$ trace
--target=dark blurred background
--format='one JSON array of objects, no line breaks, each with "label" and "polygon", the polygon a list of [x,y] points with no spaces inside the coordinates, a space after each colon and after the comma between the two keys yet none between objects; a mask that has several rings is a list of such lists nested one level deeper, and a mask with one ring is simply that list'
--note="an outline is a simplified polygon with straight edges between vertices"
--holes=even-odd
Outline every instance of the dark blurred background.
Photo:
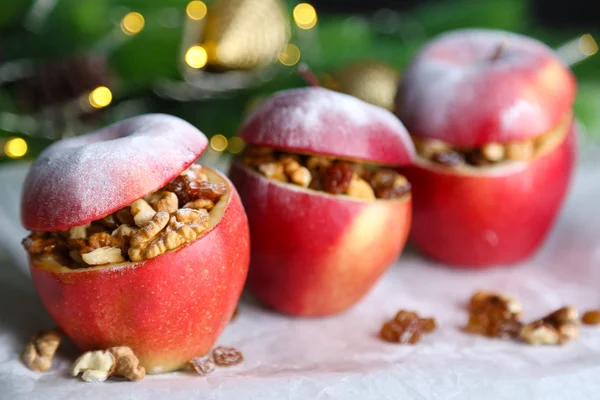
[{"label": "dark blurred background", "polygon": [[215,157],[240,152],[243,144],[234,137],[237,128],[246,114],[267,96],[278,90],[306,85],[295,71],[300,62],[308,64],[324,86],[351,94],[384,107],[390,107],[398,77],[415,52],[431,37],[450,30],[471,27],[509,30],[534,37],[550,45],[572,68],[580,83],[576,112],[591,141],[600,137],[600,57],[596,56],[600,16],[600,2],[580,0],[376,0],[364,1],[316,0],[305,2],[289,0],[84,0],[1,0],[0,5],[0,163],[34,157],[53,140],[87,132],[120,119],[147,112],[166,112],[182,117],[199,127],[211,140],[211,151]]}]

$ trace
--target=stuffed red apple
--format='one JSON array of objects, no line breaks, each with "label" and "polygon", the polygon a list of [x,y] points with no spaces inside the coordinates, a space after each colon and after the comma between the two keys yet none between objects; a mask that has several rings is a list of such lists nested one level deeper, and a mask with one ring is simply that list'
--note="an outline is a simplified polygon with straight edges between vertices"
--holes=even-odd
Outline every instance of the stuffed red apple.
[{"label": "stuffed red apple", "polygon": [[193,163],[206,148],[207,138],[191,125],[174,117],[163,115],[146,115],[117,123],[98,132],[58,142],[47,149],[33,165],[25,181],[22,202],[22,220],[24,227],[33,232],[23,242],[29,254],[33,281],[43,303],[60,328],[83,350],[104,349],[115,346],[129,346],[150,374],[179,369],[189,360],[208,352],[231,317],[243,287],[249,262],[249,235],[246,217],[238,194],[227,178],[216,171]]},{"label": "stuffed red apple", "polygon": [[577,85],[571,72],[548,47],[530,38],[502,31],[462,30],[440,36],[424,47],[405,72],[397,93],[396,112],[414,138],[418,154],[414,165],[402,170],[413,186],[414,204],[411,240],[425,254],[439,261],[454,265],[480,267],[518,262],[532,255],[541,245],[553,225],[565,197],[576,157],[576,142],[572,110]]},{"label": "stuffed red apple", "polygon": [[240,130],[240,137],[249,145],[242,156],[232,164],[230,176],[239,191],[248,215],[251,233],[251,265],[247,285],[260,301],[281,312],[301,316],[323,316],[343,311],[362,298],[386,269],[401,253],[409,231],[411,210],[410,186],[404,177],[392,170],[381,166],[398,166],[411,162],[414,150],[410,138],[401,123],[389,112],[352,97],[320,88],[305,88],[280,92],[266,101],[249,117]]}]

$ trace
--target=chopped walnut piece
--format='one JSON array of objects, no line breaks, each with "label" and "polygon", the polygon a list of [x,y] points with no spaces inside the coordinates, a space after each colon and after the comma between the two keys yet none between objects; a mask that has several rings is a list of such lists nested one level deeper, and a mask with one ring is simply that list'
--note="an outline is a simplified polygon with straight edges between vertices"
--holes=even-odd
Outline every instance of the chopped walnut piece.
[{"label": "chopped walnut piece", "polygon": [[208,178],[201,165],[197,164],[193,164],[179,175],[191,182],[196,182],[207,181]]},{"label": "chopped walnut piece", "polygon": [[482,147],[481,151],[481,155],[487,160],[493,162],[498,162],[504,159],[505,155],[505,148],[502,144],[493,142],[487,144]]},{"label": "chopped walnut piece", "polygon": [[184,208],[197,209],[205,209],[209,211],[215,206],[214,202],[210,200],[206,199],[198,199],[187,203],[182,207]]},{"label": "chopped walnut piece", "polygon": [[145,199],[140,199],[131,204],[131,211],[135,224],[136,225],[141,228],[147,225],[152,219],[156,213],[156,212]]},{"label": "chopped walnut piece", "polygon": [[526,325],[521,329],[520,338],[524,341],[533,345],[546,344],[553,345],[566,343],[579,337],[579,315],[577,310],[573,307],[564,307],[543,318]]},{"label": "chopped walnut piece", "polygon": [[125,224],[133,226],[135,223],[130,207],[125,207],[121,209],[114,213],[115,218],[122,224]]},{"label": "chopped walnut piece", "polygon": [[234,348],[228,348],[220,346],[214,349],[212,353],[214,361],[217,366],[231,366],[239,364],[243,361],[243,356],[241,352]]},{"label": "chopped walnut piece", "polygon": [[110,264],[115,264],[125,262],[125,260],[122,255],[120,247],[116,248],[112,247],[102,247],[94,250],[88,253],[81,254],[81,258],[86,264],[96,266]]},{"label": "chopped walnut piece", "polygon": [[469,305],[470,314],[468,323],[465,330],[470,333],[484,335],[490,337],[515,337],[519,332],[521,328],[521,324],[518,319],[522,311],[522,306],[517,300],[507,295],[480,291],[472,295]]},{"label": "chopped walnut piece", "polygon": [[143,379],[146,374],[145,368],[141,366],[138,359],[130,347],[123,346],[119,346],[117,347],[113,347],[108,350],[115,360],[114,368],[111,375],[116,376],[121,376],[131,381],[137,381]]},{"label": "chopped walnut piece", "polygon": [[286,175],[288,176],[290,181],[300,186],[304,187],[308,187],[312,179],[311,173],[308,168],[304,167],[298,162],[298,157],[287,156],[286,157],[282,157],[281,161]]},{"label": "chopped walnut piece", "polygon": [[122,224],[110,234],[113,236],[122,239],[126,238],[130,238],[138,232],[138,228],[133,227],[127,224]]},{"label": "chopped walnut piece", "polygon": [[122,241],[117,237],[112,236],[109,232],[100,232],[94,234],[90,236],[88,240],[89,246],[93,249],[98,249],[104,247],[120,247]]},{"label": "chopped walnut piece", "polygon": [[74,227],[70,229],[69,230],[69,238],[72,239],[85,239],[87,236],[87,230],[90,225],[91,224],[85,224],[85,225]]},{"label": "chopped walnut piece", "polygon": [[323,168],[323,169],[329,167],[332,163],[332,162],[331,158],[323,156],[312,156],[308,158],[306,162],[306,166],[309,170],[313,170]]},{"label": "chopped walnut piece", "polygon": [[199,210],[189,209],[179,209],[171,216],[165,213],[157,213],[152,221],[144,228],[131,238],[130,247],[128,251],[128,255],[132,261],[139,261],[146,259],[153,258],[177,247],[194,240],[208,228],[209,220],[209,215],[207,211],[203,209]]},{"label": "chopped walnut piece", "polygon": [[439,140],[433,139],[422,139],[413,137],[416,149],[421,156],[425,158],[429,159],[433,158],[436,154],[442,153],[450,150],[450,145],[447,144]]},{"label": "chopped walnut piece", "polygon": [[522,340],[532,345],[551,344],[558,344],[560,340],[560,336],[557,330],[552,326],[542,321],[536,321],[522,327],[519,336]]},{"label": "chopped walnut piece", "polygon": [[159,232],[163,230],[166,226],[169,220],[169,214],[165,212],[157,212],[149,222],[142,228],[137,231],[131,238],[130,243],[131,247],[139,247],[140,245],[149,241],[157,236]]},{"label": "chopped walnut piece", "polygon": [[375,200],[375,195],[373,190],[370,185],[356,174],[354,174],[348,186],[347,193],[348,196],[364,200]]},{"label": "chopped walnut piece", "polygon": [[274,161],[274,149],[266,147],[254,146],[248,146],[244,149],[243,158],[243,162],[248,165],[254,166],[254,167]]},{"label": "chopped walnut piece", "polygon": [[368,178],[369,183],[373,188],[376,195],[381,198],[382,196],[380,195],[384,188],[389,188],[393,187],[395,178],[396,175],[401,176],[394,171],[390,169],[378,169],[371,172]]},{"label": "chopped walnut piece", "polygon": [[60,344],[62,337],[62,335],[58,329],[52,329],[52,330],[41,332],[31,338],[22,355],[22,359],[29,369],[39,372],[47,372],[51,367],[53,358]]},{"label": "chopped walnut piece", "polygon": [[112,213],[98,221],[96,221],[95,220],[96,224],[100,225],[100,229],[102,228],[115,229],[119,226],[120,222],[117,218],[116,213]]},{"label": "chopped walnut piece", "polygon": [[384,341],[406,344],[414,344],[419,342],[423,333],[429,333],[436,329],[436,324],[434,318],[420,318],[416,312],[402,310],[397,313],[394,319],[385,322],[380,331],[380,336]]},{"label": "chopped walnut piece", "polygon": [[518,161],[526,161],[534,157],[535,149],[535,145],[533,140],[526,140],[528,141],[516,142],[511,142],[506,145],[506,156],[509,160]]},{"label": "chopped walnut piece", "polygon": [[158,191],[146,196],[145,199],[156,212],[162,212],[171,213],[175,212],[178,208],[178,199],[177,195],[173,192],[165,191]]},{"label": "chopped walnut piece", "polygon": [[73,363],[71,370],[71,375],[76,376],[82,373],[82,379],[87,382],[103,382],[110,376],[114,369],[115,365],[115,357],[108,351],[101,350],[97,351],[90,351],[83,354]]},{"label": "chopped walnut piece", "polygon": [[28,253],[35,256],[58,254],[68,251],[67,244],[61,239],[57,237],[47,237],[35,233],[24,239],[23,238],[22,244]]},{"label": "chopped walnut piece", "polygon": [[269,163],[262,164],[258,166],[258,170],[265,176],[270,179],[283,182],[287,182],[287,177],[285,173],[283,165],[279,162],[267,162]]},{"label": "chopped walnut piece", "polygon": [[205,376],[213,372],[215,368],[215,363],[211,357],[199,357],[191,360],[188,363],[190,366],[198,375]]},{"label": "chopped walnut piece", "polygon": [[100,382],[104,381],[110,376],[120,376],[132,381],[140,380],[144,378],[146,373],[144,367],[140,366],[138,359],[129,347],[120,346],[110,348],[106,350],[89,351],[81,355],[73,364],[71,371],[72,376],[76,376],[82,373],[82,380],[89,382]]},{"label": "chopped walnut piece", "polygon": [[587,325],[599,325],[600,323],[600,310],[592,310],[585,312],[581,318],[583,323]]}]

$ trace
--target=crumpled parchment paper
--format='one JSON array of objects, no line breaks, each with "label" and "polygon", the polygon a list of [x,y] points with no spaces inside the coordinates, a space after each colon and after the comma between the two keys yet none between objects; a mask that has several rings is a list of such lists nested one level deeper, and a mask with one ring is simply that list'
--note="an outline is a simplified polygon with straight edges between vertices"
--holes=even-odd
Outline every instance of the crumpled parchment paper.
[{"label": "crumpled parchment paper", "polygon": [[[68,344],[60,350],[51,372],[40,374],[28,370],[19,360],[19,355],[31,334],[54,325],[37,298],[28,276],[24,254],[19,245],[24,233],[18,222],[18,190],[26,170],[26,164],[0,169],[0,247],[4,249],[0,254],[0,398],[36,400],[71,399],[258,399],[262,400],[305,399],[596,399],[600,392],[600,328],[582,326],[581,339],[562,347],[532,347],[509,341],[494,340],[464,334],[460,330],[467,318],[465,303],[474,290],[483,289],[510,292],[522,300],[525,320],[537,318],[564,305],[573,305],[583,310],[600,307],[600,170],[595,157],[588,157],[577,172],[570,196],[556,228],[540,253],[533,259],[517,267],[477,271],[448,269],[424,259],[410,250],[392,267],[365,299],[349,312],[329,318],[293,319],[264,309],[246,294],[242,301],[238,318],[233,321],[219,340],[219,344],[236,347],[244,353],[245,361],[239,366],[218,369],[206,378],[183,372],[148,377],[137,383],[110,381],[100,384],[89,384],[69,375],[70,364],[79,353]],[[435,316],[440,328],[415,346],[384,343],[376,337],[380,326],[400,308],[418,311],[422,316]]]}]

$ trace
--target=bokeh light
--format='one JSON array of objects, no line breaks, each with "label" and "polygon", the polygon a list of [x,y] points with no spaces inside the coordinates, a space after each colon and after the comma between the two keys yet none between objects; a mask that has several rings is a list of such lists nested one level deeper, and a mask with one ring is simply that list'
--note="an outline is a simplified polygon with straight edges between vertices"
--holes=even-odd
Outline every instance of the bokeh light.
[{"label": "bokeh light", "polygon": [[292,66],[298,63],[300,59],[300,51],[298,47],[292,44],[288,43],[285,47],[285,49],[281,52],[279,56],[279,60],[283,65],[288,66]]},{"label": "bokeh light", "polygon": [[206,16],[208,11],[207,7],[205,3],[201,1],[193,1],[188,4],[186,8],[186,12],[189,18],[196,21],[201,20]]},{"label": "bokeh light", "polygon": [[5,143],[4,147],[4,151],[7,157],[15,159],[23,157],[27,153],[28,147],[27,143],[24,139],[20,138],[11,138]]},{"label": "bokeh light", "polygon": [[294,20],[297,26],[302,29],[309,29],[313,28],[316,24],[318,20],[317,14],[315,8],[311,5],[307,3],[300,3],[294,8],[293,13]]},{"label": "bokeh light", "polygon": [[129,12],[122,20],[120,26],[122,31],[127,35],[134,35],[140,32],[144,28],[145,22],[144,17],[140,13],[136,12]]},{"label": "bokeh light", "polygon": [[103,108],[109,105],[112,101],[112,93],[109,88],[104,86],[100,86],[95,89],[89,94],[88,98],[90,105],[94,108],[98,109]]},{"label": "bokeh light", "polygon": [[228,148],[227,148],[230,153],[234,154],[238,154],[242,152],[245,146],[245,145],[243,141],[240,137],[235,136],[230,139],[229,140]]},{"label": "bokeh light", "polygon": [[224,135],[218,134],[213,136],[210,140],[210,145],[212,149],[218,152],[221,152],[228,148],[228,140]]},{"label": "bokeh light", "polygon": [[193,46],[189,48],[185,55],[185,61],[190,67],[199,69],[204,67],[206,65],[208,58],[207,52],[205,48],[201,46]]},{"label": "bokeh light", "polygon": [[598,52],[598,45],[596,41],[592,35],[588,33],[581,36],[579,40],[578,46],[581,53],[586,56],[592,56]]}]

